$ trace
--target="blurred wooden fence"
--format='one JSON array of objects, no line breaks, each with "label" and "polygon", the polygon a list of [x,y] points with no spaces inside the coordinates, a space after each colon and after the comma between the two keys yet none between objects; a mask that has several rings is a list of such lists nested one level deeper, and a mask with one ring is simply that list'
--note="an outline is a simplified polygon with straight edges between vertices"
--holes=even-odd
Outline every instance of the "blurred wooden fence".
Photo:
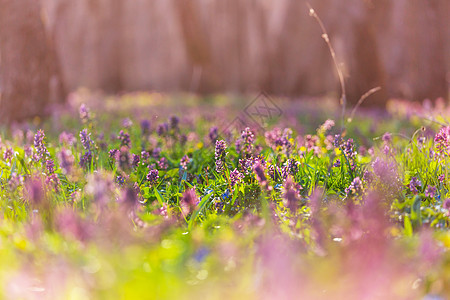
[{"label": "blurred wooden fence", "polygon": [[[315,95],[338,90],[337,76],[317,23],[309,16],[306,1],[291,0],[41,0],[46,27],[55,43],[66,87],[73,88],[84,86],[111,91],[145,89],[154,89],[166,91],[188,90],[196,92],[234,91],[242,92],[259,90],[286,95]],[[379,92],[377,101],[383,101],[388,95],[416,99],[431,98],[447,95],[450,70],[450,0],[311,0],[310,2],[324,22],[346,75],[350,101],[355,101],[370,88],[381,85],[385,94]]]}]

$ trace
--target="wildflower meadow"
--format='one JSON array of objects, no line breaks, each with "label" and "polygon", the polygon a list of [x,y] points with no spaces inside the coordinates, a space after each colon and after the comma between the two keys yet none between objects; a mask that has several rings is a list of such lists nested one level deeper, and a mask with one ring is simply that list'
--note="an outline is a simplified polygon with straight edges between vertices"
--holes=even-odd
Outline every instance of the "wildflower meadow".
[{"label": "wildflower meadow", "polygon": [[400,101],[389,103],[387,113],[361,109],[351,121],[333,110],[273,100],[278,109],[274,115],[263,114],[266,123],[244,120],[241,116],[243,99],[224,105],[224,95],[205,101],[194,97],[139,93],[110,97],[80,91],[71,95],[69,105],[53,109],[58,113],[47,120],[12,126],[1,132],[0,294],[4,299],[447,299],[450,294],[450,128],[446,118],[450,113],[446,106],[413,104]]}]

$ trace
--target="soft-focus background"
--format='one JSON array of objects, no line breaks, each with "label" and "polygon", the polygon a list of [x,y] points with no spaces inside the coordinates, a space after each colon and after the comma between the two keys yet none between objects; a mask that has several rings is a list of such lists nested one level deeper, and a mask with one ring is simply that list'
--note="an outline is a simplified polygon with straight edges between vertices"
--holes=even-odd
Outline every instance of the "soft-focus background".
[{"label": "soft-focus background", "polygon": [[[168,92],[219,93],[225,92],[242,93],[264,91],[273,94],[293,97],[329,94],[339,96],[339,85],[336,71],[318,23],[310,16],[306,1],[288,0],[215,0],[76,0],[0,0],[0,53],[0,87],[3,91],[3,107],[7,101],[10,85],[25,86],[27,78],[11,79],[11,76],[37,78],[43,75],[50,88],[43,94],[50,93],[52,100],[64,98],[64,94],[81,86],[113,93],[122,91],[153,90]],[[346,79],[349,102],[356,103],[362,94],[377,86],[383,87],[366,103],[382,106],[392,97],[418,101],[448,96],[450,76],[450,0],[312,0],[308,1],[323,21]],[[18,65],[31,64],[34,59],[40,67]],[[17,70],[20,75],[12,75]]]}]

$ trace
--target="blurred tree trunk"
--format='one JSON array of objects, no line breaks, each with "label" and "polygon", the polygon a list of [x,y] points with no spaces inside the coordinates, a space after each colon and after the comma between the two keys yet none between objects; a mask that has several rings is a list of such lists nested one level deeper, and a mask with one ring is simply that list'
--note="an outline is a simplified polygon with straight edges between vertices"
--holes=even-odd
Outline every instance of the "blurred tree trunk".
[{"label": "blurred tree trunk", "polygon": [[0,98],[0,118],[2,123],[9,123],[15,121],[22,121],[28,118],[45,115],[47,105],[50,101],[51,89],[60,87],[59,78],[55,78],[57,66],[56,61],[50,57],[56,54],[51,49],[51,44],[47,41],[44,25],[41,18],[39,1],[29,0],[0,0]]},{"label": "blurred tree trunk", "polygon": [[210,46],[207,40],[205,30],[202,24],[198,3],[193,0],[184,0],[182,1],[174,0],[173,3],[176,13],[185,49],[190,62],[193,66],[190,89],[194,91],[198,90],[203,91],[214,90],[219,84],[219,80],[211,68],[212,62],[211,51]]}]

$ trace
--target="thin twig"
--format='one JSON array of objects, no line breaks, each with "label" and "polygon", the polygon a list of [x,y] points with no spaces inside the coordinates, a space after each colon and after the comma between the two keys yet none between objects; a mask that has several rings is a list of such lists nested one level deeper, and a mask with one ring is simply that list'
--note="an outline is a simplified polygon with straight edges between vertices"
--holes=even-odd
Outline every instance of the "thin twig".
[{"label": "thin twig", "polygon": [[369,97],[373,94],[382,89],[380,88],[382,87],[376,87],[374,88],[373,88],[361,96],[361,97],[353,109],[349,118],[348,119],[349,124],[351,122],[352,122],[354,115],[358,107]]},{"label": "thin twig", "polygon": [[322,37],[325,41],[327,45],[334,63],[335,67],[337,71],[340,85],[341,89],[341,94],[340,103],[342,107],[342,130],[344,129],[345,119],[346,102],[347,102],[345,82],[343,73],[341,69],[337,60],[336,54],[332,46],[330,41],[329,36],[324,25],[322,21],[317,14],[310,4],[307,1],[307,5],[309,9],[309,15],[314,18],[315,18],[319,25],[321,29],[322,33]]}]

